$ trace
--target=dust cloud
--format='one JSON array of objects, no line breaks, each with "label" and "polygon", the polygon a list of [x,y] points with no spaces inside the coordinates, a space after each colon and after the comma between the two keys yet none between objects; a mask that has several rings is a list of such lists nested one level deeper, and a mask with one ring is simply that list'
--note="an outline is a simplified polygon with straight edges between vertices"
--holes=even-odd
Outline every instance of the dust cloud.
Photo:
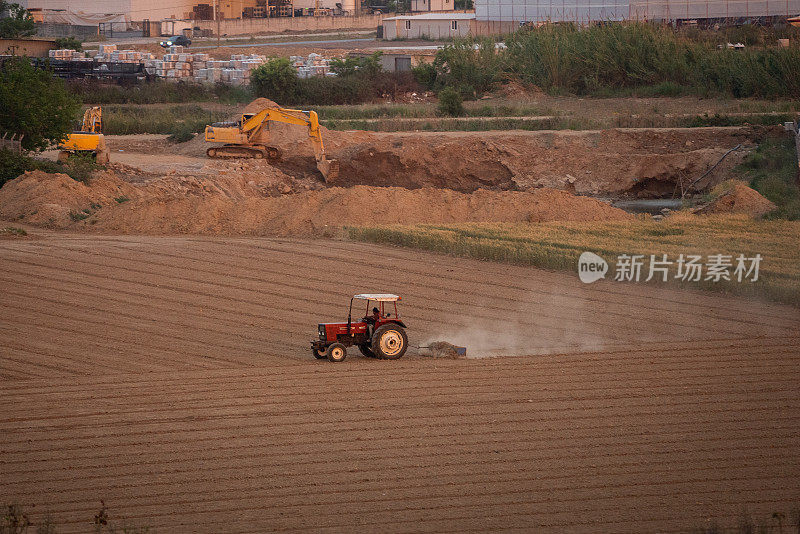
[{"label": "dust cloud", "polygon": [[[601,351],[607,341],[586,324],[586,318],[592,313],[597,314],[585,301],[576,306],[576,299],[558,296],[529,293],[517,301],[515,306],[509,306],[506,318],[493,320],[469,316],[465,325],[454,329],[443,329],[425,338],[420,344],[422,348],[438,342],[443,342],[467,348],[466,358],[472,359],[502,356],[518,356]],[[468,309],[481,309],[488,303],[481,300]]]}]

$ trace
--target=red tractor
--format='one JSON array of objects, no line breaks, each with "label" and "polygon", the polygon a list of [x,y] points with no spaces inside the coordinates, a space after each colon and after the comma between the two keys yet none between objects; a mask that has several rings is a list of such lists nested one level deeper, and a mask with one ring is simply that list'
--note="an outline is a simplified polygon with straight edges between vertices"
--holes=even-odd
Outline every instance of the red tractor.
[{"label": "red tractor", "polygon": [[[326,358],[333,362],[342,362],[347,356],[347,347],[356,345],[365,356],[383,359],[400,359],[408,348],[408,339],[405,331],[407,327],[398,316],[396,303],[402,298],[392,294],[357,294],[351,298],[347,323],[322,323],[318,325],[319,339],[311,342],[313,356],[318,359]],[[354,299],[366,300],[366,316],[356,322],[352,322],[352,309]],[[394,315],[388,312],[386,303],[393,303]],[[370,302],[376,303],[370,313]]]}]

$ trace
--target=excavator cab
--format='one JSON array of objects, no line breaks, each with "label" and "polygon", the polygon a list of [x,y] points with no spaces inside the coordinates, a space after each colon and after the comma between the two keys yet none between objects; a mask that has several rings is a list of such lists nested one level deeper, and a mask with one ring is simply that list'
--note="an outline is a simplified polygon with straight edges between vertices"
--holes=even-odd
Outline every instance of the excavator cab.
[{"label": "excavator cab", "polygon": [[273,160],[279,159],[281,155],[278,148],[270,145],[269,121],[298,125],[307,127],[310,141],[314,150],[317,167],[327,182],[335,181],[339,173],[339,164],[337,160],[328,159],[324,147],[316,112],[279,108],[267,108],[255,113],[245,113],[235,124],[217,123],[205,127],[205,141],[225,144],[207,149],[207,156],[214,158],[265,158]]}]

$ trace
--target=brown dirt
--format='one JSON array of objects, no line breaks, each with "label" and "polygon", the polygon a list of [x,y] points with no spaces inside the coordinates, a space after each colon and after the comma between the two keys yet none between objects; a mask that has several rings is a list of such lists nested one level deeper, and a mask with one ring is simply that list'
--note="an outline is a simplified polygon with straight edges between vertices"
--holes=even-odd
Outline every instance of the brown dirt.
[{"label": "brown dirt", "polygon": [[[420,132],[376,133],[361,131],[330,131],[323,127],[322,133],[328,156],[340,161],[340,177],[331,185],[350,186],[358,184],[415,188],[430,186],[469,192],[482,188],[506,190],[526,190],[544,187],[563,189],[580,194],[618,195],[625,194],[643,198],[663,196],[680,190],[679,183],[687,185],[714,165],[731,147],[742,144],[745,148],[727,158],[726,165],[705,180],[704,184],[716,184],[761,138],[777,133],[769,128],[743,127],[725,128],[615,129],[596,131],[513,131],[424,133]],[[313,151],[303,127],[274,123],[271,127],[272,143],[283,151],[284,160],[277,166],[289,174],[307,177],[318,176],[313,159]],[[176,148],[181,155],[203,157],[208,145],[199,137]],[[269,99],[257,99],[244,108],[250,113],[277,104]]]},{"label": "brown dirt", "polygon": [[[271,196],[271,182],[256,183],[237,173],[221,174],[216,176],[164,177],[136,185],[125,182],[111,171],[101,173],[87,186],[61,174],[49,174],[36,170],[9,182],[0,191],[0,217],[55,228],[78,228],[121,233],[143,233],[148,234],[181,233],[240,235],[311,235],[330,232],[339,226],[425,222],[440,223],[480,221],[537,222],[560,220],[584,221],[625,219],[631,215],[594,199],[574,196],[566,192],[546,189],[523,192],[480,190],[469,195],[446,189],[423,188],[414,190],[394,187],[383,188],[359,186]],[[116,200],[122,197],[130,200],[123,202]]]},{"label": "brown dirt", "polygon": [[[104,499],[112,527],[167,532],[260,532],[280,530],[382,531],[686,532],[715,525],[735,528],[744,509],[769,525],[772,512],[792,513],[800,499],[800,442],[800,317],[797,309],[709,294],[603,281],[584,287],[573,275],[356,243],[283,239],[93,236],[40,231],[42,239],[0,241],[0,493],[3,503],[22,504],[36,524],[49,514],[61,534],[89,531]],[[444,331],[482,328],[487,338],[505,344],[513,332],[524,334],[528,357],[480,359],[428,359],[411,352],[398,361],[375,361],[352,351],[341,365],[312,359],[308,344],[321,320],[343,320],[349,294],[370,289],[402,293],[401,317],[408,322],[410,340],[441,339]]]},{"label": "brown dirt", "polygon": [[538,88],[527,85],[518,80],[511,79],[505,82],[497,88],[491,96],[501,98],[509,102],[514,102],[531,103],[548,99],[547,95]]},{"label": "brown dirt", "polygon": [[745,214],[754,217],[760,217],[776,209],[776,205],[751,188],[739,181],[729,180],[717,186],[712,193],[719,195],[704,207],[699,208],[696,212],[705,214],[718,213],[732,213]]},{"label": "brown dirt", "polygon": [[[340,160],[341,173],[334,185],[390,185],[411,188],[429,186],[446,188],[467,192],[482,188],[530,190],[541,187],[565,189],[582,194],[627,194],[647,198],[673,192],[681,179],[686,185],[709,169],[730,147],[741,144],[751,147],[766,133],[762,129],[744,128],[642,129],[633,130],[504,132],[374,133],[359,131],[330,131],[323,128],[323,138],[330,157]],[[285,155],[286,162],[294,165],[292,173],[311,175],[315,173],[313,152],[301,128],[282,126],[272,138]],[[198,154],[204,152],[201,140],[195,140]],[[746,148],[733,157],[744,157]]]},{"label": "brown dirt", "polygon": [[242,113],[256,113],[264,109],[271,108],[280,108],[281,106],[271,100],[266,98],[261,97],[257,98],[243,108]]}]

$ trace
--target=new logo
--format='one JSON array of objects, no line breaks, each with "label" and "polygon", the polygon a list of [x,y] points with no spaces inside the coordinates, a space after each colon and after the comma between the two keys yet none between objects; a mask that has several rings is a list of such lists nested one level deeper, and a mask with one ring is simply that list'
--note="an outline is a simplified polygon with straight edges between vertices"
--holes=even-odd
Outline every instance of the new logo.
[{"label": "new logo", "polygon": [[592,283],[604,277],[608,271],[608,263],[600,256],[591,252],[584,252],[579,256],[578,269],[579,278],[582,282],[587,284]]}]

